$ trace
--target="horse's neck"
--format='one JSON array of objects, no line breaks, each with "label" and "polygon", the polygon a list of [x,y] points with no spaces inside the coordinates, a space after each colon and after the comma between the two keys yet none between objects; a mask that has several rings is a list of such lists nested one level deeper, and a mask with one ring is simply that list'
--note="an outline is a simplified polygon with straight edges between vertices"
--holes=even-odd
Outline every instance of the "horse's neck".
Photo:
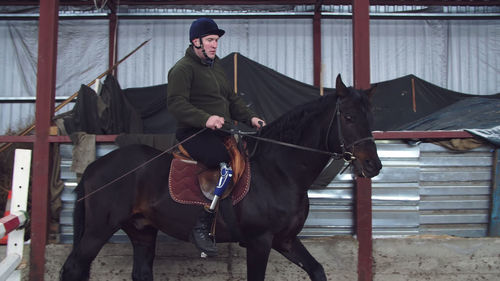
[{"label": "horse's neck", "polygon": [[[290,187],[294,187],[306,191],[319,175],[329,160],[329,155],[309,151],[298,148],[293,148],[263,141],[259,141],[257,157],[254,158],[257,166],[266,169],[270,176],[280,177],[280,183],[287,183]],[[323,137],[314,141],[308,139],[299,141],[297,145],[321,150],[325,149],[321,140],[325,140]],[[319,128],[303,134],[306,138],[310,134],[320,134]],[[280,140],[285,142],[288,140]]]}]

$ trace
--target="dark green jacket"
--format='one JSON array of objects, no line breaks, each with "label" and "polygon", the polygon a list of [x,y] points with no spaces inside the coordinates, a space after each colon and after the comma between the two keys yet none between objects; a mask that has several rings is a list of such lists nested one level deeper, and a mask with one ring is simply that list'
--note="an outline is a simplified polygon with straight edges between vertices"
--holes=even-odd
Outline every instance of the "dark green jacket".
[{"label": "dark green jacket", "polygon": [[216,115],[223,117],[227,123],[233,120],[241,121],[249,124],[252,117],[258,116],[246,106],[240,97],[233,92],[217,57],[212,66],[205,64],[195,53],[191,47],[187,48],[185,56],[176,63],[170,70],[168,74],[167,95],[167,103],[168,109],[178,121],[178,128],[185,128],[189,127],[204,128],[209,116]]}]

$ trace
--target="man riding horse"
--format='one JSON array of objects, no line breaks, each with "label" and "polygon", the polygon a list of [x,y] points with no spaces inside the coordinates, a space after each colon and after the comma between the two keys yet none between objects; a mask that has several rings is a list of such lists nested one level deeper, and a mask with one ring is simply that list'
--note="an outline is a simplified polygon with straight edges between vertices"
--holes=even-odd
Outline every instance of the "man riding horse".
[{"label": "man riding horse", "polygon": [[[183,57],[170,69],[168,75],[167,98],[168,109],[178,121],[177,126],[176,136],[179,141],[187,140],[181,144],[192,158],[203,164],[209,169],[220,168],[220,177],[215,194],[220,196],[231,179],[232,171],[228,164],[230,157],[224,144],[224,139],[228,135],[218,130],[231,124],[233,120],[243,122],[257,128],[265,125],[264,121],[248,108],[237,94],[233,93],[224,71],[216,54],[219,39],[225,32],[210,18],[199,18],[191,24],[189,35],[190,44]],[[193,229],[190,237],[193,243],[203,252],[210,256],[216,255],[217,251],[214,239],[210,235],[210,230],[214,217],[218,196],[215,196],[210,206],[199,217]],[[202,130],[207,127],[212,130]]]}]

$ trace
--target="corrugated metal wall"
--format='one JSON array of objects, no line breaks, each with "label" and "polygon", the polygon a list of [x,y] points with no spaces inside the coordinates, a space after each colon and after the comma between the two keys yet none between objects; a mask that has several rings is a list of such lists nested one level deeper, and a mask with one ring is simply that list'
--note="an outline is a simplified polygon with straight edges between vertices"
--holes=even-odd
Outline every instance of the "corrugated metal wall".
[{"label": "corrugated metal wall", "polygon": [[[291,18],[287,19],[217,19],[218,26],[226,30],[226,34],[219,42],[218,56],[223,57],[233,52],[238,52],[247,57],[299,81],[309,84],[313,84],[312,53],[312,22],[307,19],[300,19]],[[183,56],[189,43],[189,29],[192,19],[169,20],[163,19],[153,20],[121,20],[118,28],[119,32],[118,57],[122,57],[147,39],[154,38],[145,48],[126,61],[119,69],[119,80],[123,88],[134,87],[140,87],[166,83],[168,70]]]},{"label": "corrugated metal wall", "polygon": [[[25,78],[23,74],[24,72],[23,67],[28,67],[31,65],[20,63],[20,58],[25,56],[17,52],[24,50],[15,47],[15,40],[8,40],[17,35],[12,32],[10,21],[0,21],[0,86],[0,97],[22,97],[34,95],[35,84],[31,85]],[[24,103],[0,103],[0,134],[4,134],[8,128],[14,130],[25,127],[21,126],[32,117],[27,112],[34,112],[34,105]],[[22,25],[30,23],[21,22]]]},{"label": "corrugated metal wall", "polygon": [[488,227],[491,195],[493,168],[493,149],[484,147],[467,153],[451,152],[442,147],[430,144],[423,144],[419,146],[421,151],[420,164],[420,217],[421,231],[425,233],[438,234],[447,234],[472,237],[486,236]]},{"label": "corrugated metal wall", "polygon": [[[492,94],[500,92],[500,20],[470,20],[417,20],[400,18],[396,19],[371,19],[371,82],[390,80],[410,73],[447,89],[474,94]],[[219,56],[223,57],[232,52],[237,52],[290,77],[305,83],[313,84],[312,20],[304,18],[257,18],[253,19],[223,18],[216,21],[228,32],[220,42]],[[122,87],[142,87],[165,83],[168,70],[183,55],[188,43],[188,30],[192,19],[120,19],[118,26],[118,58],[123,57],[145,40],[152,38],[151,42],[121,65],[118,70],[118,78]],[[109,28],[107,20],[95,19],[89,20],[60,20],[59,32],[57,96],[69,96],[78,90],[81,84],[88,83],[108,68],[108,40]],[[37,21],[2,21],[0,23],[0,44],[2,51],[0,58],[0,99],[11,97],[35,97],[37,42]],[[352,20],[326,17],[322,19],[322,54],[324,87],[333,87],[334,79],[338,73],[342,74],[347,84],[352,85]],[[9,104],[4,101],[0,106],[0,134],[4,133],[8,126],[14,127],[33,116],[34,106],[27,104]]]},{"label": "corrugated metal wall", "polygon": [[[487,146],[464,152],[455,152],[430,143],[423,143],[416,145],[410,145],[401,141],[377,141],[378,152],[384,166],[380,174],[372,179],[373,221],[373,235],[379,237],[425,234],[445,234],[466,237],[479,237],[487,235],[492,178],[493,150]],[[353,210],[353,184],[352,175],[348,173],[338,175],[325,189],[309,190],[310,204],[310,213],[301,236],[306,237],[341,235],[354,235]],[[70,171],[72,146],[64,143],[61,147],[62,167],[62,178],[65,183],[65,189],[63,193],[63,209],[61,217],[61,242],[68,243],[72,241],[72,217],[74,198],[73,190],[76,185],[76,175]],[[97,155],[102,156],[116,147],[113,145],[98,145]],[[125,235],[121,232],[112,239],[117,242],[126,240]]]},{"label": "corrugated metal wall", "polygon": [[[38,47],[38,21],[32,20],[19,20],[9,21],[1,20],[0,25],[0,44],[1,48],[0,61],[0,117],[0,134],[4,134],[9,127],[13,129],[26,129],[33,121],[35,112],[34,99],[36,95],[36,79]],[[59,24],[58,54],[57,67],[56,97],[68,97],[79,90],[81,84],[87,84],[108,68],[108,39],[109,33],[107,20],[71,20],[67,21],[61,20]],[[8,102],[13,98],[23,98],[24,102]],[[62,108],[58,113],[62,113],[70,109],[73,105]]]}]

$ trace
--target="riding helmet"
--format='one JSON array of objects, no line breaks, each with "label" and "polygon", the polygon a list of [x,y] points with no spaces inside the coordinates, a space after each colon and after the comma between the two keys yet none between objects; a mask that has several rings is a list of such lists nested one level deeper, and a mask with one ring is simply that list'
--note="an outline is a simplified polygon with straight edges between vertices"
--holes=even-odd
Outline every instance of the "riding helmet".
[{"label": "riding helmet", "polygon": [[219,29],[217,24],[216,24],[214,20],[213,20],[209,18],[203,17],[194,21],[191,25],[189,35],[190,33],[189,39],[191,43],[193,39],[197,38],[201,38],[208,35],[218,35],[220,38],[225,32],[225,31],[221,29]]}]

